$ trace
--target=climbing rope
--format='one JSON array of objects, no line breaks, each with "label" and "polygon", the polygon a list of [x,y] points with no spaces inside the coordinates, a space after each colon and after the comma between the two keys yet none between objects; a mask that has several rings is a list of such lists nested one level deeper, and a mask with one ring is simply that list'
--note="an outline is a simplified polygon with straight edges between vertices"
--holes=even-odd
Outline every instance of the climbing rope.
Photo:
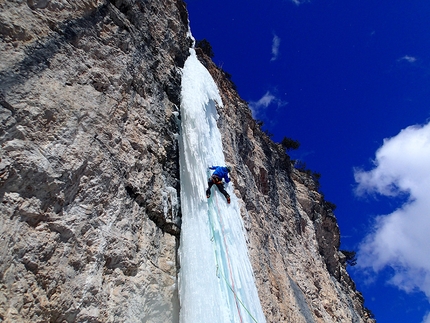
[{"label": "climbing rope", "polygon": [[220,221],[223,238],[226,251],[228,266],[230,275],[231,283],[231,289],[235,297],[236,309],[237,307],[239,317],[241,322],[243,321],[238,303],[238,299],[237,295],[235,291],[235,286],[233,277],[232,272],[229,254],[228,251],[228,246],[225,238],[224,229],[222,218],[221,214],[219,210],[218,200],[218,196],[215,192],[215,198],[218,214]]},{"label": "climbing rope", "polygon": [[214,191],[215,197],[215,202],[218,216],[220,221],[221,227],[221,232],[223,237],[226,253],[228,264],[231,283],[228,280],[223,274],[219,267],[218,258],[218,254],[216,250],[215,243],[215,231],[213,223],[211,219],[210,212],[208,212],[209,223],[211,228],[212,236],[211,240],[214,244],[214,250],[217,270],[217,274],[218,278],[221,275],[224,280],[229,288],[233,293],[240,320],[240,322],[244,322],[243,321],[240,309],[239,304],[243,307],[248,314],[255,323],[258,323],[251,313],[247,308],[241,299],[240,299],[235,290],[234,280],[233,278],[228,248],[226,240],[224,231],[224,227],[221,214],[218,203],[218,194]]}]

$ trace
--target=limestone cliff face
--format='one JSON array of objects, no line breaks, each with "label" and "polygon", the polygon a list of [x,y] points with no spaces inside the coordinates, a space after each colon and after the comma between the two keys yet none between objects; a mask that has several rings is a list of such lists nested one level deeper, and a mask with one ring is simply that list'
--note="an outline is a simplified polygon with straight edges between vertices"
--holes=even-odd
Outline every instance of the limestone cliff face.
[{"label": "limestone cliff face", "polygon": [[[54,0],[14,0],[0,2],[0,296],[0,322],[178,322],[177,271],[179,267],[176,256],[180,224],[178,153],[177,141],[180,94],[180,72],[192,41],[187,37],[188,17],[183,0],[94,0],[76,1]],[[342,253],[338,253],[339,231],[335,217],[310,177],[294,169],[282,148],[267,137],[252,118],[246,103],[239,98],[222,72],[200,51],[200,58],[218,83],[224,104],[219,121],[228,162],[234,165],[233,178],[237,196],[242,200],[242,215],[246,226],[249,250],[264,311],[268,322],[371,322],[360,295],[346,272]]]},{"label": "limestone cliff face", "polygon": [[257,281],[260,297],[268,322],[373,322],[369,311],[363,307],[363,299],[346,271],[345,257],[338,249],[340,245],[340,234],[336,219],[330,207],[318,190],[316,184],[310,175],[292,168],[291,161],[280,144],[275,144],[260,128],[252,116],[246,102],[240,99],[222,70],[216,67],[203,52],[199,50],[201,62],[208,68],[220,89],[224,107],[218,111],[220,115],[219,126],[223,135],[223,141],[227,162],[235,166],[232,174],[236,195],[243,201],[242,213],[247,233],[250,255]]},{"label": "limestone cliff face", "polygon": [[178,129],[176,118],[180,99],[180,69],[188,55],[189,47],[187,13],[183,1],[86,0],[82,1],[17,0],[0,2],[0,33],[1,39],[0,82],[1,158],[0,169],[0,322],[177,322],[178,304],[176,292],[176,250],[180,224],[177,137]]}]

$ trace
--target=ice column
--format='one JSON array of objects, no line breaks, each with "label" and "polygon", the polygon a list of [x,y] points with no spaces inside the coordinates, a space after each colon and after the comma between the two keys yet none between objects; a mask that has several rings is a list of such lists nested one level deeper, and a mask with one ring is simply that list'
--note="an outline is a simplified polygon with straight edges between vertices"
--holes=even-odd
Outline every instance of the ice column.
[{"label": "ice column", "polygon": [[197,59],[194,49],[190,49],[190,55],[184,65],[182,80],[180,159],[182,224],[179,254],[181,267],[179,275],[180,323],[190,323],[265,322],[258,295],[245,241],[242,219],[237,201],[230,182],[226,188],[231,197],[231,205],[227,204],[223,195],[218,192],[216,187],[212,187],[212,197],[208,200],[205,195],[208,175],[208,165],[225,165],[221,136],[216,124],[217,116],[216,103],[222,108],[222,103],[217,87],[208,71]]}]

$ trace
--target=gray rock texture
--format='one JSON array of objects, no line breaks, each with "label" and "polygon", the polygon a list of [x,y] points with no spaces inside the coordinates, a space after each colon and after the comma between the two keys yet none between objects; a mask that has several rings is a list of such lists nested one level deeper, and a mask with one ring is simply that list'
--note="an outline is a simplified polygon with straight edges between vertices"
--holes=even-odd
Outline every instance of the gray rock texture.
[{"label": "gray rock texture", "polygon": [[332,204],[325,201],[322,194],[318,190],[318,183],[310,171],[293,169],[290,159],[281,144],[274,143],[253,119],[249,108],[233,89],[234,85],[228,79],[225,72],[214,65],[202,51],[198,50],[200,60],[208,69],[219,87],[224,106],[218,110],[220,116],[218,125],[223,135],[223,141],[227,163],[235,166],[232,176],[235,187],[235,193],[242,201],[242,213],[247,236],[250,255],[257,282],[261,302],[268,322],[319,322],[373,322],[371,313],[363,305],[364,300],[346,271],[345,256],[339,251],[340,235],[338,224],[331,208]]},{"label": "gray rock texture", "polygon": [[[186,60],[191,41],[188,37],[188,15],[183,0],[7,0],[0,3],[0,322],[142,322],[155,323],[178,322],[179,304],[177,292],[177,251],[180,232],[178,124],[179,120],[181,68]],[[339,231],[335,217],[308,174],[295,170],[281,146],[272,142],[261,130],[223,72],[200,51],[200,58],[218,83],[224,103],[219,120],[227,160],[234,165],[233,180],[242,208],[251,259],[263,308],[268,322],[371,322],[361,296],[346,272],[344,257],[339,251]]]},{"label": "gray rock texture", "polygon": [[187,39],[188,21],[184,3],[180,1],[53,1],[0,1],[0,96],[0,152],[0,321],[9,322],[176,322],[178,314],[176,251],[180,224],[177,133],[178,129],[176,117],[180,98],[180,69],[186,59],[191,41]]}]

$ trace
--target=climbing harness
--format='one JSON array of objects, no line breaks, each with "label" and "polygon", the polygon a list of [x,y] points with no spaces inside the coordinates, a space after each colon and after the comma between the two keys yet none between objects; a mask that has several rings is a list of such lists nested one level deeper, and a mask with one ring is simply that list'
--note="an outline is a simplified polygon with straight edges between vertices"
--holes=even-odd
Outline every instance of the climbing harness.
[{"label": "climbing harness", "polygon": [[222,179],[219,177],[215,175],[212,175],[211,178],[215,185],[216,183],[216,185],[222,183]]}]

